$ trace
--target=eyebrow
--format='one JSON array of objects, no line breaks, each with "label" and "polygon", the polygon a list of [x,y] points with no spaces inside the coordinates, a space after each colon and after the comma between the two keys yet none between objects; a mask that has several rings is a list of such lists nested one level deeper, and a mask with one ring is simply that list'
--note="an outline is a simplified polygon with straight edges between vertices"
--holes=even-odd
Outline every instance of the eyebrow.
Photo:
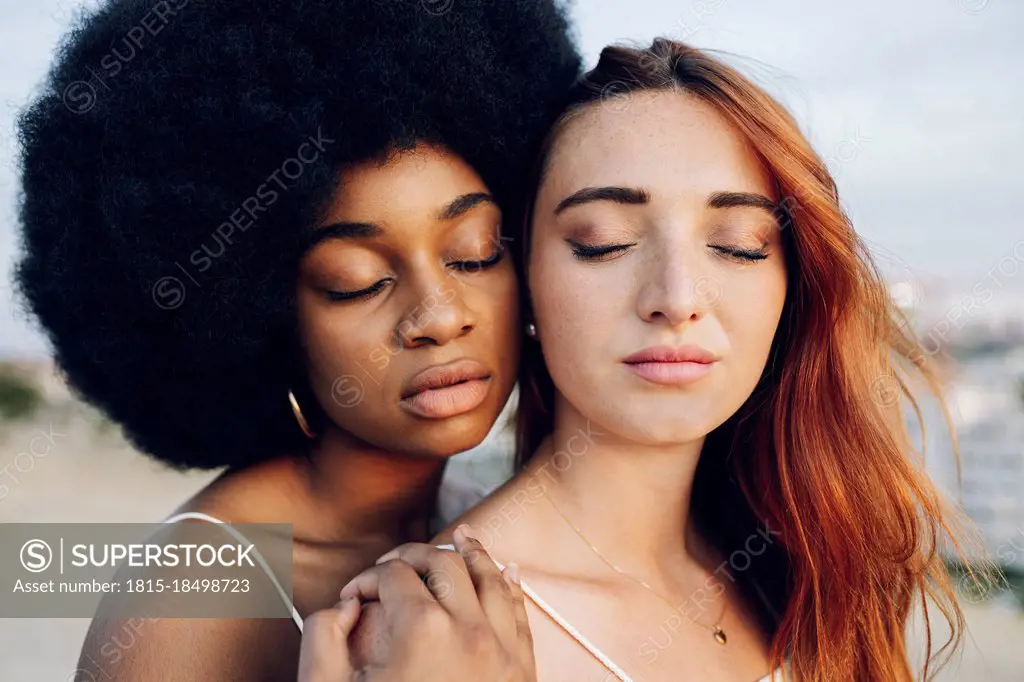
[{"label": "eyebrow", "polygon": [[462,215],[481,203],[488,203],[496,205],[494,198],[489,193],[479,192],[461,195],[451,202],[442,210],[438,216],[441,221],[449,221]]},{"label": "eyebrow", "polygon": [[[592,202],[605,201],[629,205],[643,205],[650,201],[650,194],[646,189],[616,186],[602,186],[600,187],[587,187],[577,191],[561,200],[554,211],[556,215],[572,207]],[[707,207],[717,209],[740,207],[760,208],[776,215],[779,209],[778,204],[762,194],[749,192],[719,191],[711,194],[706,201]]]},{"label": "eyebrow", "polygon": [[572,207],[592,202],[605,201],[630,205],[640,205],[648,203],[650,196],[645,189],[614,186],[604,186],[602,187],[587,187],[577,191],[561,200],[554,210],[555,216]]},{"label": "eyebrow", "polygon": [[708,198],[706,204],[710,208],[720,209],[722,208],[745,207],[759,208],[770,212],[774,215],[777,215],[779,208],[778,204],[762,194],[746,192],[723,192],[713,192]]},{"label": "eyebrow", "polygon": [[[340,239],[344,240],[379,237],[384,234],[384,230],[378,224],[363,222],[338,222],[315,228],[309,244],[310,248],[328,239]],[[443,208],[437,215],[438,219],[444,221],[449,221],[466,213],[474,207],[482,203],[497,204],[492,196],[482,192],[459,195]]]},{"label": "eyebrow", "polygon": [[351,239],[377,237],[383,235],[383,229],[377,224],[361,222],[339,222],[315,228],[310,240],[309,248],[329,239],[340,239],[344,240]]}]

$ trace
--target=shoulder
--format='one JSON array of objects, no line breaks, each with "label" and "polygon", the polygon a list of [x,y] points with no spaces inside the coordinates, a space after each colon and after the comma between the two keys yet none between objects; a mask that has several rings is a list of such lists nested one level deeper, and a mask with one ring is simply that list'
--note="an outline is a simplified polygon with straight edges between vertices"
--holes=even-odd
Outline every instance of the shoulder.
[{"label": "shoulder", "polygon": [[117,620],[95,620],[91,623],[82,651],[78,667],[83,679],[103,679],[115,682],[202,682],[215,679],[221,682],[268,682],[293,679],[297,668],[300,639],[298,631],[289,619],[199,619],[133,618]]},{"label": "shoulder", "polygon": [[163,520],[197,521],[236,523],[274,523],[291,516],[292,508],[305,493],[298,484],[296,474],[290,458],[279,457],[244,468],[225,470],[211,480],[191,498],[187,500]]},{"label": "shoulder", "polygon": [[433,544],[451,544],[453,529],[464,523],[470,524],[483,545],[498,558],[502,556],[519,556],[525,548],[517,546],[521,533],[513,532],[524,517],[528,517],[546,492],[543,483],[533,476],[521,472],[449,524],[445,529],[434,537]]}]

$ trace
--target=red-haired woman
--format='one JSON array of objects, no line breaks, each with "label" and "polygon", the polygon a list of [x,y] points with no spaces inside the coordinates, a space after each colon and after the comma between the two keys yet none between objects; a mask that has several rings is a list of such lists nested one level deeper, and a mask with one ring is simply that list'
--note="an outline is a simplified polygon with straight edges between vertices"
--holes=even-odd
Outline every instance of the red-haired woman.
[{"label": "red-haired woman", "polygon": [[[736,70],[696,49],[659,39],[648,50],[611,46],[571,94],[571,103],[549,136],[541,162],[522,264],[529,293],[519,419],[522,468],[513,479],[464,517],[498,565],[516,561],[522,576],[540,682],[722,680],[747,681],[785,676],[797,680],[909,681],[913,678],[904,632],[912,608],[930,596],[949,621],[955,635],[930,661],[931,669],[958,643],[963,621],[935,544],[959,524],[923,471],[903,424],[898,400],[915,373],[937,387],[925,355],[907,334],[865,247],[843,212],[829,171],[782,106]],[[346,588],[342,596],[378,596],[386,590],[362,586],[389,579],[399,561],[426,574],[462,566],[453,555],[410,544]]]}]

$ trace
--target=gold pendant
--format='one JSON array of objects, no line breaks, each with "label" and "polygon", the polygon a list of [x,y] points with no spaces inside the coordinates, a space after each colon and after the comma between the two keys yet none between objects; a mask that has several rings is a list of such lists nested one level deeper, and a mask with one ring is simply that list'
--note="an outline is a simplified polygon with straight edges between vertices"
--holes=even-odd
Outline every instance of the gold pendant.
[{"label": "gold pendant", "polygon": [[725,645],[727,642],[727,638],[725,633],[719,626],[715,626],[714,629],[713,634],[715,641],[721,645]]}]

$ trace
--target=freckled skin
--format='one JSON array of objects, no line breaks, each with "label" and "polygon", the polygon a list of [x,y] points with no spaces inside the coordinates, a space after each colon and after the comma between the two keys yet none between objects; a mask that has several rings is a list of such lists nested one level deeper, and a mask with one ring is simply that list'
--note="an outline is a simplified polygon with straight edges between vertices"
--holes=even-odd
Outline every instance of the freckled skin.
[{"label": "freckled skin", "polygon": [[[764,367],[785,299],[786,277],[781,235],[771,214],[761,209],[745,207],[713,209],[706,206],[708,194],[720,191],[757,193],[777,201],[772,180],[743,137],[708,105],[690,96],[671,91],[633,95],[623,106],[592,106],[569,123],[555,147],[536,205],[529,277],[532,302],[545,361],[561,396],[560,408],[574,410],[626,439],[649,443],[684,442],[707,434],[733,414],[751,393]],[[700,344],[720,357],[709,375],[690,387],[668,389],[638,380],[620,365],[625,356],[654,344]],[[553,218],[556,202],[582,187],[610,185],[643,187],[651,196],[645,207],[598,202],[571,208]],[[565,238],[572,236],[589,244],[636,243],[628,252],[610,254],[604,262],[578,262]],[[731,260],[714,247],[762,248],[770,257],[757,263]]]},{"label": "freckled skin", "polygon": [[[783,243],[771,206],[777,199],[772,178],[741,134],[710,106],[680,91],[644,92],[586,107],[564,126],[555,142],[534,210],[532,240],[527,272],[537,339],[555,386],[554,429],[523,472],[457,521],[472,524],[495,559],[520,563],[524,580],[635,679],[662,682],[683,679],[759,679],[768,669],[768,638],[739,588],[714,571],[727,560],[699,536],[688,519],[694,475],[705,437],[742,407],[763,372],[785,302],[787,282]],[[540,682],[614,679],[597,661],[532,603],[529,612]],[[627,356],[654,345],[700,345],[718,358],[704,377],[682,386],[657,385],[638,376],[622,362]],[[691,610],[706,627],[723,617],[729,647],[715,645],[708,630],[603,564],[557,513],[554,504],[583,529],[587,539],[615,564],[654,585],[676,605],[703,594]],[[640,189],[644,202],[590,201],[555,211],[565,199],[590,186]],[[724,192],[761,200],[764,205],[719,206],[712,200]],[[718,575],[715,588],[700,591],[711,575]]]}]

